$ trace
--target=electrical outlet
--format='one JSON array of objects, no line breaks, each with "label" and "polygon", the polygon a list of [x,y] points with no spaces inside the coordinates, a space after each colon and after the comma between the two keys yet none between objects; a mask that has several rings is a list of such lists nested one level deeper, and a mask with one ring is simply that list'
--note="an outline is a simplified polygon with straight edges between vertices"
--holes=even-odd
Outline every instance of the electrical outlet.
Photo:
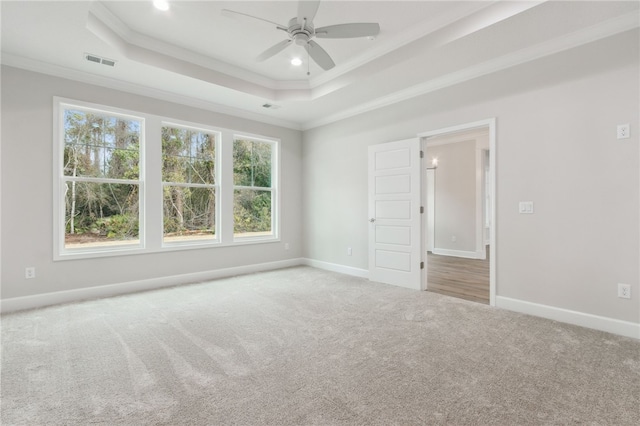
[{"label": "electrical outlet", "polygon": [[31,279],[35,278],[35,267],[26,267],[25,270],[25,279]]},{"label": "electrical outlet", "polygon": [[451,242],[455,242],[457,241],[457,237],[454,235],[452,235],[451,238]]},{"label": "electrical outlet", "polygon": [[353,248],[349,247],[347,249],[347,255],[350,256],[352,255],[352,249]]},{"label": "electrical outlet", "polygon": [[619,283],[618,286],[618,297],[621,298],[631,299],[631,287],[629,284],[625,284]]},{"label": "electrical outlet", "polygon": [[285,243],[284,246],[284,250],[289,250],[290,248],[290,247],[289,243]]},{"label": "electrical outlet", "polygon": [[617,139],[622,139],[629,138],[630,136],[630,125],[628,124],[622,124],[617,126]]}]

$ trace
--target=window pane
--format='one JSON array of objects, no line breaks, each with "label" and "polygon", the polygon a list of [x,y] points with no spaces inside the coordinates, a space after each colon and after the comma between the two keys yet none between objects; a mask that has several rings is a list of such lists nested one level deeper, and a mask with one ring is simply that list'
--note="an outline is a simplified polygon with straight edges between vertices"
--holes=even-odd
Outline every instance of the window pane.
[{"label": "window pane", "polygon": [[271,191],[242,189],[234,191],[234,237],[272,235],[272,219]]},{"label": "window pane", "polygon": [[163,126],[162,131],[163,177],[163,182],[211,184],[215,184],[215,135],[193,130]]},{"label": "window pane", "polygon": [[216,209],[214,188],[164,186],[164,242],[210,239],[215,239],[215,213]]},{"label": "window pane", "polygon": [[135,184],[115,184],[79,182],[65,181],[65,248],[92,247],[139,243],[139,186]]},{"label": "window pane", "polygon": [[233,153],[234,159],[234,184],[238,186],[267,187],[271,187],[271,176],[272,170],[271,166],[272,150],[272,144],[264,142],[259,142],[247,140],[235,140]]},{"label": "window pane", "polygon": [[78,110],[64,110],[64,176],[71,176],[93,177],[137,180],[139,175],[139,159],[140,121],[91,113]]}]

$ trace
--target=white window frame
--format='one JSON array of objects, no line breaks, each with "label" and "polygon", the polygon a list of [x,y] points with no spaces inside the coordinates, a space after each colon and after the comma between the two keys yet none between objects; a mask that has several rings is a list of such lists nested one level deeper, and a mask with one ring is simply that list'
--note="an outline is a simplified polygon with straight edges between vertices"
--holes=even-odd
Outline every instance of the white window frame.
[{"label": "white window frame", "polygon": [[[276,139],[267,138],[260,136],[243,133],[234,133],[232,140],[232,144],[239,140],[246,140],[261,143],[266,143],[271,145],[271,187],[260,187],[236,185],[232,177],[232,202],[235,203],[235,191],[241,189],[245,189],[271,192],[271,234],[262,236],[253,235],[247,236],[235,236],[235,222],[232,226],[233,243],[238,244],[243,244],[261,242],[268,242],[279,241],[280,207],[279,195],[280,161],[280,140]],[[233,169],[233,157],[230,168]],[[230,150],[233,151],[233,145]]]},{"label": "white window frame", "polygon": [[[164,242],[164,226],[160,231],[163,249],[170,249],[190,247],[201,247],[205,246],[219,245],[221,241],[221,198],[220,194],[221,190],[221,149],[222,131],[216,128],[190,123],[173,120],[161,120],[161,127],[170,127],[202,132],[214,135],[215,139],[214,149],[215,151],[215,157],[214,161],[215,165],[215,181],[214,185],[206,184],[167,182],[160,177],[162,191],[167,186],[174,186],[196,188],[213,188],[215,192],[215,237],[208,239],[177,241]],[[161,223],[164,223],[164,207],[162,210],[162,219]],[[162,144],[160,140],[160,154],[162,159]]]},{"label": "white window frame", "polygon": [[[281,203],[279,193],[279,185],[281,173],[280,160],[280,139],[179,120],[169,117],[59,97],[53,97],[53,173],[52,185],[53,203],[53,261],[155,253],[269,243],[280,241],[280,217]],[[139,244],[128,244],[91,247],[65,248],[65,216],[64,183],[69,177],[64,175],[64,111],[67,107],[140,121],[140,139],[139,176],[137,181],[106,179],[110,183],[139,184]],[[162,177],[162,157],[161,128],[165,125],[181,127],[216,134],[216,230],[215,239],[164,243],[162,188],[164,184]],[[272,144],[271,173],[271,188],[237,187],[242,188],[271,191],[272,231],[270,235],[260,236],[235,237],[233,212],[235,187],[233,176],[233,144],[236,138]],[[84,178],[81,180],[97,182],[103,178]],[[148,137],[153,143],[147,143]]]},{"label": "white window frame", "polygon": [[[53,208],[54,260],[61,260],[67,258],[86,258],[138,253],[143,253],[145,246],[145,139],[145,118],[139,114],[131,111],[90,103],[54,97],[53,113],[54,117],[53,194]],[[65,140],[64,111],[68,109],[75,109],[88,112],[139,121],[140,125],[139,150],[139,174],[137,180],[84,177],[72,177],[64,175],[64,158]],[[112,245],[70,248],[65,248],[65,203],[63,199],[65,195],[65,183],[70,181],[98,183],[137,184],[139,195],[139,244],[116,244]]]}]

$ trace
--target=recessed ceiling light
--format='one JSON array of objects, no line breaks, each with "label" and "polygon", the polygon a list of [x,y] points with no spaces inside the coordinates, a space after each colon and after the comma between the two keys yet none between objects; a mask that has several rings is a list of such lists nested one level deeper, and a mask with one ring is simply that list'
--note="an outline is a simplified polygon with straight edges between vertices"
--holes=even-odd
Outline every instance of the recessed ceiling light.
[{"label": "recessed ceiling light", "polygon": [[291,60],[291,64],[295,66],[300,66],[302,64],[302,60],[299,58],[294,58]]},{"label": "recessed ceiling light", "polygon": [[153,2],[154,8],[155,6],[158,10],[165,11],[169,10],[169,2],[166,0],[154,0]]}]

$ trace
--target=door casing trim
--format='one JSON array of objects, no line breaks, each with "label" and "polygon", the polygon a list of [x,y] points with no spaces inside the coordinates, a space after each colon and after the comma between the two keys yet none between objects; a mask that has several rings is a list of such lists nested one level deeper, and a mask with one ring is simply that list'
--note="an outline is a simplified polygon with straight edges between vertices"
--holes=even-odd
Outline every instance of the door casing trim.
[{"label": "door casing trim", "polygon": [[[496,212],[497,198],[496,165],[496,117],[486,119],[452,126],[423,132],[416,135],[420,138],[421,150],[426,152],[427,142],[427,138],[430,137],[470,130],[485,127],[489,128],[490,185],[489,185],[491,208],[490,251],[490,306],[495,306],[496,302],[497,277],[497,260],[496,255],[497,251],[496,242],[497,229]],[[425,202],[426,182],[426,172],[421,169],[421,194],[423,206]],[[421,223],[421,237],[426,243],[426,232],[427,228],[426,217],[423,217]],[[428,288],[426,269],[423,275],[423,289]],[[426,250],[426,244],[421,245]]]}]

